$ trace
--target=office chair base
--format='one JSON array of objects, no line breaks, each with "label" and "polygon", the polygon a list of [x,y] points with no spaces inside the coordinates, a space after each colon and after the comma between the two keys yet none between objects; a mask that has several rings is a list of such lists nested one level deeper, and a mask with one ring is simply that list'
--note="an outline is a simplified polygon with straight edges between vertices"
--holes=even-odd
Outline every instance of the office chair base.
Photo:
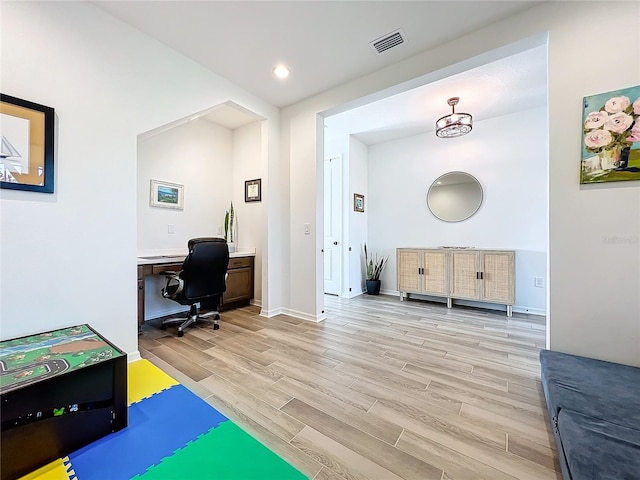
[{"label": "office chair base", "polygon": [[213,317],[213,329],[218,331],[219,327],[218,321],[220,318],[219,312],[216,310],[200,314],[197,305],[192,305],[186,320],[184,317],[180,318],[172,318],[163,321],[160,328],[165,331],[168,325],[169,326],[180,323],[177,329],[177,336],[182,337],[186,328],[194,323],[198,322],[200,320],[207,320],[211,317]]}]

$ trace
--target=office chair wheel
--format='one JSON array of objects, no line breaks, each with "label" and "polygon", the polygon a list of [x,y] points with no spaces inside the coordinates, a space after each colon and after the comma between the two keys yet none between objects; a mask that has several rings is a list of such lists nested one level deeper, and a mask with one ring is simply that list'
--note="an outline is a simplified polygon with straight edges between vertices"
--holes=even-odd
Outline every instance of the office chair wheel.
[{"label": "office chair wheel", "polygon": [[213,327],[214,330],[218,330],[220,328],[219,324],[214,324]]},{"label": "office chair wheel", "polygon": [[214,320],[218,320],[220,319],[220,315],[218,314],[216,314],[213,318]]},{"label": "office chair wheel", "polygon": [[182,330],[178,329],[177,334],[178,337],[183,337],[184,333]]},{"label": "office chair wheel", "polygon": [[161,327],[160,325],[161,330],[165,330],[167,329],[167,325],[165,323],[161,323]]}]

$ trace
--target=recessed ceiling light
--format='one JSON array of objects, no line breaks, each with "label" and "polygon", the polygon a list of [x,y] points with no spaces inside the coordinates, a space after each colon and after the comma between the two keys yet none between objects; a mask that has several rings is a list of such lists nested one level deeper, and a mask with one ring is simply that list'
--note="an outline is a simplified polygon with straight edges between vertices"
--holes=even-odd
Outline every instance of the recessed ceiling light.
[{"label": "recessed ceiling light", "polygon": [[289,76],[290,72],[289,68],[284,65],[280,64],[281,65],[277,65],[273,68],[273,72],[275,76],[281,79],[285,79]]}]

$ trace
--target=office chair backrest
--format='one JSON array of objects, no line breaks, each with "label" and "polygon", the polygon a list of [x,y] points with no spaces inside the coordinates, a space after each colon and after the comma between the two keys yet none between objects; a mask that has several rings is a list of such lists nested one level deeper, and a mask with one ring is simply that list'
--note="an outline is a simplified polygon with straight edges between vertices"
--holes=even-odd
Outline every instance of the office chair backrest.
[{"label": "office chair backrest", "polygon": [[188,241],[189,253],[184,262],[180,276],[184,281],[184,287],[183,296],[189,300],[205,299],[211,296],[221,294],[226,291],[226,275],[229,258],[228,246],[225,240],[221,238],[195,238]]}]

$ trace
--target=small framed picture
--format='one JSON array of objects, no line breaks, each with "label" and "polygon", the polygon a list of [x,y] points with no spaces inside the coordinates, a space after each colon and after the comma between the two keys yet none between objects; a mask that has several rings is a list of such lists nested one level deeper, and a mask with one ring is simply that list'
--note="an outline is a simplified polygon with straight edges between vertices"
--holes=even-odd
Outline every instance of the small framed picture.
[{"label": "small framed picture", "polygon": [[359,212],[364,212],[364,195],[355,193],[354,196],[354,211]]},{"label": "small framed picture", "polygon": [[245,202],[261,202],[261,179],[255,179],[253,180],[249,180],[245,181]]},{"label": "small framed picture", "polygon": [[156,207],[182,210],[184,202],[184,186],[179,184],[171,183],[151,179],[150,198],[150,204],[152,207]]}]

